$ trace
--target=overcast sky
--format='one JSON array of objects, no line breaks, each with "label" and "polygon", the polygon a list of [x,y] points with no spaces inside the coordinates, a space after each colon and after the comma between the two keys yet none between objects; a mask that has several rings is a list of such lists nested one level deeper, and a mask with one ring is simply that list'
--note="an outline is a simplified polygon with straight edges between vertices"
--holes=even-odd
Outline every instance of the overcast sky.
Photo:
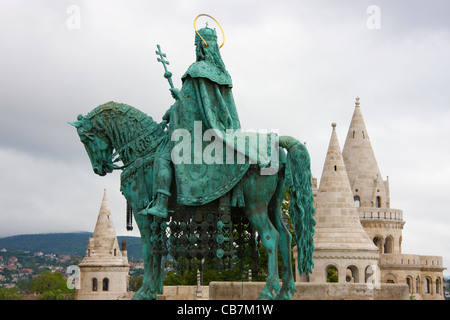
[{"label": "overcast sky", "polygon": [[[175,86],[181,87],[181,77],[195,58],[193,20],[198,13],[208,13],[220,22],[225,32],[226,41],[221,53],[234,85],[233,91],[242,126],[246,129],[278,129],[281,135],[289,135],[306,142],[312,159],[312,172],[319,181],[331,133],[331,123],[336,121],[339,140],[343,147],[357,96],[361,97],[361,109],[383,179],[389,176],[391,193],[391,207],[404,210],[403,253],[443,256],[445,267],[450,261],[450,215],[448,204],[450,189],[450,22],[448,15],[450,4],[447,0],[333,1],[264,1],[209,1],[39,0],[2,0],[0,7],[0,161],[2,172],[0,183],[0,237],[18,234],[81,231],[93,231],[103,193],[106,188],[117,234],[138,235],[137,226],[132,233],[125,230],[125,201],[120,192],[119,171],[102,178],[94,174],[87,156],[74,128],[66,123],[102,104],[112,100],[135,106],[158,121],[173,102],[160,64],[156,60],[156,43],[167,53]],[[198,23],[202,28],[207,20],[201,18]]]}]

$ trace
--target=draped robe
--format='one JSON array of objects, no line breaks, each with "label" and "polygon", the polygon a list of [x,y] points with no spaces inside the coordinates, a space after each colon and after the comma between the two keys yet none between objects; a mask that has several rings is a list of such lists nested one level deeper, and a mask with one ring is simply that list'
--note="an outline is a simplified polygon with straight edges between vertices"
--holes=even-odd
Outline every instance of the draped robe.
[{"label": "draped robe", "polygon": [[[190,205],[202,205],[220,197],[229,191],[239,182],[250,166],[249,161],[237,163],[236,153],[232,150],[234,160],[231,164],[226,158],[227,146],[225,141],[215,140],[218,136],[205,136],[205,140],[212,140],[203,142],[205,132],[210,129],[214,129],[225,136],[227,129],[237,130],[241,128],[232,92],[232,83],[231,78],[226,71],[220,70],[213,64],[204,60],[193,63],[182,78],[183,84],[179,92],[178,99],[168,112],[170,119],[169,133],[171,150],[175,147],[176,152],[172,152],[172,160],[174,164],[174,173],[177,191],[177,200],[179,204]],[[216,154],[220,149],[211,150],[212,142],[223,143],[222,154]],[[186,137],[180,138],[179,132],[184,133],[189,132],[189,141],[183,141]],[[207,157],[223,160],[212,163],[205,163]],[[177,163],[173,158],[184,156],[184,161]],[[180,147],[179,143],[183,143],[183,147],[190,146],[190,151]],[[187,131],[176,131],[182,128]]]}]

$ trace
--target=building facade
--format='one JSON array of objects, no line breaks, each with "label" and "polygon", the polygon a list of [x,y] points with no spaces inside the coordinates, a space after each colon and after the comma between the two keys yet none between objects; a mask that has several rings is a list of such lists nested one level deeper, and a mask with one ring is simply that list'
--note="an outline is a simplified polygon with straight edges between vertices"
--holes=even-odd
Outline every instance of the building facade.
[{"label": "building facade", "polygon": [[[314,261],[315,266],[308,280],[302,277],[302,281],[324,283],[328,281],[359,283],[407,284],[411,298],[428,300],[443,299],[443,261],[441,256],[426,256],[402,253],[402,232],[405,223],[402,210],[390,208],[389,179],[383,180],[373,151],[361,111],[359,98],[357,98],[355,108],[342,153],[336,135],[336,125],[334,125],[319,187],[314,190],[316,213],[316,225]],[[318,185],[314,178],[313,187]]]}]

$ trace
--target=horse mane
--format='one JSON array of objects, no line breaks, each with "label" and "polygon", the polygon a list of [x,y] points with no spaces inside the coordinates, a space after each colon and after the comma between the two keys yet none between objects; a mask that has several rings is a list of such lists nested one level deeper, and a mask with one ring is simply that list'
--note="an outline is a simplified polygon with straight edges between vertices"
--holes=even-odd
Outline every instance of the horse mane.
[{"label": "horse mane", "polygon": [[[112,144],[117,150],[127,144],[137,153],[155,150],[160,139],[165,133],[158,123],[154,121],[152,117],[134,107],[126,104],[111,101],[95,108],[85,116],[85,119],[91,121],[98,132],[108,137]],[[127,156],[130,150],[123,150],[124,154],[124,158],[128,158]],[[137,145],[139,143],[143,145]]]}]

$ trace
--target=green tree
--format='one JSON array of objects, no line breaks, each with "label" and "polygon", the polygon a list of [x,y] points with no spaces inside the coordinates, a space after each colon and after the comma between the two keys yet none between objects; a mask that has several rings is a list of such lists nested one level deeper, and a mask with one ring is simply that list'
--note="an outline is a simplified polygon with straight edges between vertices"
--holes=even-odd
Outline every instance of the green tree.
[{"label": "green tree", "polygon": [[53,273],[49,271],[43,271],[37,278],[33,280],[31,284],[31,288],[32,292],[37,292],[41,294],[39,298],[41,300],[63,300],[66,298],[70,299],[74,299],[74,289],[68,289],[67,283],[62,274],[58,273]]},{"label": "green tree", "polygon": [[336,283],[338,282],[338,273],[336,269],[332,267],[328,269],[327,274],[327,282]]},{"label": "green tree", "polygon": [[21,300],[21,295],[19,292],[18,288],[0,288],[0,300]]}]

